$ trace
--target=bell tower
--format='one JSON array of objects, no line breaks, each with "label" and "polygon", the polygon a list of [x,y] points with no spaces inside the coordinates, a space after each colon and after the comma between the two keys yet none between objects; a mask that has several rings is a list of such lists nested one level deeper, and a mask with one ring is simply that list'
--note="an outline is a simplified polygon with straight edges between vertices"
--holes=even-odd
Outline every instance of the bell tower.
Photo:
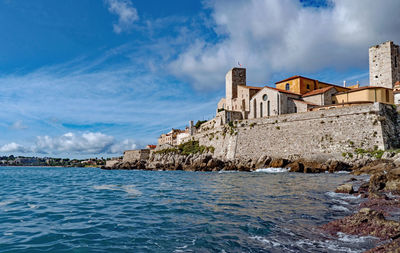
[{"label": "bell tower", "polygon": [[395,44],[391,41],[388,41],[381,44],[374,46],[370,47],[369,52],[369,60],[370,82],[370,86],[378,86],[393,89],[396,82],[400,81],[400,50],[399,46]]}]

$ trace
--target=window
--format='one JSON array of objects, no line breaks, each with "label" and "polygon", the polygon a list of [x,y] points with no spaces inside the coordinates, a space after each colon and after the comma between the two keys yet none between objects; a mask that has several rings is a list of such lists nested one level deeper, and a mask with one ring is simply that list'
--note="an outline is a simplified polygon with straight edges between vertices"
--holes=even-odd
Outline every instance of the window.
[{"label": "window", "polygon": [[263,115],[263,104],[261,101],[260,106],[260,116],[262,119]]},{"label": "window", "polygon": [[309,91],[310,88],[310,85],[308,83],[306,87]]},{"label": "window", "polygon": [[265,102],[266,101],[268,100],[268,95],[266,94],[264,94],[262,98]]},{"label": "window", "polygon": [[291,84],[287,83],[285,88],[288,92],[290,89],[290,85]]}]

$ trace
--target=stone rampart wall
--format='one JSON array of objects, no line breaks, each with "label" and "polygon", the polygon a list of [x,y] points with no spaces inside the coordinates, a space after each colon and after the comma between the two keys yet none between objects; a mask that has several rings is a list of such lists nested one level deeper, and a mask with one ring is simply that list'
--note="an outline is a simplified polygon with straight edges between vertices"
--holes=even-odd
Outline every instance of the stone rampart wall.
[{"label": "stone rampart wall", "polygon": [[139,150],[129,150],[124,152],[123,161],[124,162],[128,162],[141,161],[147,160],[150,156],[150,150],[148,149],[141,149]]},{"label": "stone rampart wall", "polygon": [[398,147],[397,113],[390,105],[376,104],[363,105],[293,114],[289,114],[265,118],[239,121],[234,127],[224,126],[200,133],[193,136],[203,145],[215,147],[214,156],[227,159],[257,159],[263,155],[280,158],[301,158],[314,160],[339,159],[344,159],[343,153],[354,152],[355,149],[360,148],[367,150],[372,149],[386,149]]}]

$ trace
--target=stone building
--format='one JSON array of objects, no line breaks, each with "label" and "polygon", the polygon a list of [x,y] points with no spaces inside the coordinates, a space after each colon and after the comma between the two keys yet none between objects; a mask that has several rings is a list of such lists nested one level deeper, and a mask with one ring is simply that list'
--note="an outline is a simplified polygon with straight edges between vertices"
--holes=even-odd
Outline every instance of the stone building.
[{"label": "stone building", "polygon": [[400,81],[397,81],[394,86],[393,90],[394,96],[394,102],[397,106],[398,105],[400,104]]},{"label": "stone building", "polygon": [[194,134],[196,130],[193,124],[193,121],[189,121],[189,126],[186,127],[185,130],[176,129],[172,129],[169,133],[163,134],[158,138],[158,145],[162,145],[166,144],[173,145],[178,145],[182,143],[185,140]]},{"label": "stone building", "polygon": [[391,41],[387,41],[387,42],[377,45],[370,47],[369,52],[370,81],[370,86],[378,86],[393,89],[396,82],[400,80],[400,50],[399,46],[395,44]]}]

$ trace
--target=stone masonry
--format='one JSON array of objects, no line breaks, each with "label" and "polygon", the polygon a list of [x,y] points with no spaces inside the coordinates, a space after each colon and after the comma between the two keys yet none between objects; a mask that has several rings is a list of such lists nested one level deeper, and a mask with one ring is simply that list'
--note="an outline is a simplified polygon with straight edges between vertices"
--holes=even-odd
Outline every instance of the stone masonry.
[{"label": "stone masonry", "polygon": [[124,152],[123,161],[124,162],[132,162],[137,160],[138,161],[142,161],[147,160],[150,156],[150,150],[148,149],[140,149],[138,150],[128,150]]},{"label": "stone masonry", "polygon": [[227,108],[228,110],[232,110],[232,99],[237,98],[237,93],[238,85],[246,85],[246,69],[244,68],[233,68],[227,73],[225,78],[226,80],[226,102]]},{"label": "stone masonry", "polygon": [[202,145],[215,147],[214,157],[231,160],[237,158],[242,160],[251,159],[257,159],[263,155],[279,158],[301,158],[319,161],[330,159],[343,159],[343,153],[353,152],[358,148],[369,150],[378,149],[385,150],[399,147],[397,113],[392,106],[379,103],[372,104],[338,108],[333,109],[275,116],[266,118],[238,121],[232,126],[225,125],[192,136]]},{"label": "stone masonry", "polygon": [[388,88],[393,89],[396,82],[400,80],[400,48],[391,41],[386,42],[375,46],[370,47],[369,52],[370,83],[371,86],[379,86]]}]

